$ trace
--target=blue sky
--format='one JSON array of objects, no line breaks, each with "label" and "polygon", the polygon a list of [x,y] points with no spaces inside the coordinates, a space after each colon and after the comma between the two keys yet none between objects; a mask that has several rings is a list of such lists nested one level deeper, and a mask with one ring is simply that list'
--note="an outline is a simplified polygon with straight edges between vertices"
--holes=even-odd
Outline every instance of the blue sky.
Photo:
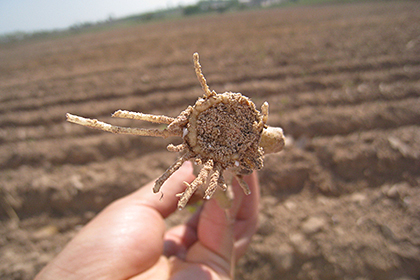
[{"label": "blue sky", "polygon": [[120,17],[158,9],[177,6],[179,4],[185,5],[197,2],[197,0],[145,0],[141,1],[137,0],[0,0],[0,34],[9,33],[17,31],[23,31],[27,32],[60,28],[66,28],[76,23],[89,22],[93,22],[106,19],[111,15],[114,17]]}]

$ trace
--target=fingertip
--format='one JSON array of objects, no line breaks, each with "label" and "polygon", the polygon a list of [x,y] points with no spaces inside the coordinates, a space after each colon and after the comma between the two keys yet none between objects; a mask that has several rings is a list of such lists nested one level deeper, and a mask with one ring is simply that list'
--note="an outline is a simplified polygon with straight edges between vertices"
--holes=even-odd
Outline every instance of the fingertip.
[{"label": "fingertip", "polygon": [[255,171],[249,175],[245,176],[244,177],[245,182],[249,185],[251,192],[254,192],[259,190],[259,188],[258,173]]},{"label": "fingertip", "polygon": [[[184,182],[190,183],[195,177],[193,173],[193,167],[191,162],[189,161],[185,161],[181,166],[175,173],[170,176],[166,182],[162,185],[162,189],[164,190],[171,191],[171,189],[178,189],[175,193],[175,194],[179,192],[180,188],[182,191],[185,187],[185,183]],[[167,186],[166,188],[164,187]]]},{"label": "fingertip", "polygon": [[153,189],[156,180],[150,182],[141,188],[139,190],[124,198],[125,203],[139,203],[153,208],[159,212],[163,218],[165,218],[176,210],[177,200],[176,194],[182,192],[185,188],[184,181],[191,182],[195,177],[192,172],[193,170],[191,162],[187,161],[174,173],[170,176],[156,193]]},{"label": "fingertip", "polygon": [[184,162],[181,167],[183,169],[190,169],[192,172],[192,162],[188,160]]}]

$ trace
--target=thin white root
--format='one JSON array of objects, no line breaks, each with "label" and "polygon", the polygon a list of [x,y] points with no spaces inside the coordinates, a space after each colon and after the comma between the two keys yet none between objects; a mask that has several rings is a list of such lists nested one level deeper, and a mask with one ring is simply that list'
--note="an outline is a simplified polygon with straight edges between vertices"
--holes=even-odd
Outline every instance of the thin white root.
[{"label": "thin white root", "polygon": [[137,120],[141,120],[150,122],[155,123],[168,124],[172,123],[175,119],[175,118],[162,115],[143,114],[143,113],[127,111],[125,110],[118,110],[112,114],[112,117],[124,118]]},{"label": "thin white root", "polygon": [[186,185],[186,189],[183,193],[179,195],[180,197],[179,201],[178,202],[178,209],[183,209],[186,205],[193,194],[198,188],[201,185],[205,182],[211,169],[213,168],[213,159],[212,161],[211,159],[206,162],[196,178],[195,178],[191,184],[189,184],[186,182],[183,183]]},{"label": "thin white root", "polygon": [[174,163],[157,179],[153,188],[153,192],[155,193],[159,192],[160,189],[165,181],[176,171],[180,168],[183,163],[191,158],[192,158],[193,155],[190,153],[186,153],[182,156]]},{"label": "thin white root", "polygon": [[235,175],[235,177],[240,186],[246,195],[252,194],[251,193],[251,192],[248,185],[244,180],[242,176],[243,175]]},{"label": "thin white root", "polygon": [[67,121],[88,127],[90,128],[97,129],[117,134],[126,134],[144,136],[162,137],[165,138],[172,136],[176,136],[181,137],[180,133],[172,131],[155,129],[149,129],[135,128],[115,126],[110,124],[99,121],[97,119],[93,119],[85,118],[67,113],[66,115]]},{"label": "thin white root", "polygon": [[200,63],[199,62],[199,57],[198,53],[194,53],[193,55],[194,65],[195,71],[198,79],[204,91],[204,96],[207,98],[212,96],[216,94],[215,92],[210,90],[205,78],[202,72]]}]

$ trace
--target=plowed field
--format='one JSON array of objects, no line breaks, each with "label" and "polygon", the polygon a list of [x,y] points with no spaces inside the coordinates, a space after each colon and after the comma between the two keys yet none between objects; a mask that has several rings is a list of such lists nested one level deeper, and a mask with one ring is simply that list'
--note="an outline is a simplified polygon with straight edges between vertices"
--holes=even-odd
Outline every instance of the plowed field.
[{"label": "plowed field", "polygon": [[266,156],[264,169],[259,173],[262,188],[261,225],[246,256],[238,264],[236,276],[242,279],[420,279],[420,1],[374,1],[372,2],[263,10],[188,18],[42,40],[0,45],[0,275],[2,279],[31,279],[87,221],[110,202],[133,191],[161,174],[178,156],[165,150],[166,144],[178,140],[117,135],[89,129],[65,122],[65,113],[69,112],[126,126],[148,126],[145,122],[111,119],[110,114],[118,109],[176,116],[203,93],[193,71],[192,54],[197,50],[210,87],[218,92],[230,90],[251,97],[258,107],[266,100],[270,103],[269,125],[283,127],[288,139],[286,148],[281,154]]}]

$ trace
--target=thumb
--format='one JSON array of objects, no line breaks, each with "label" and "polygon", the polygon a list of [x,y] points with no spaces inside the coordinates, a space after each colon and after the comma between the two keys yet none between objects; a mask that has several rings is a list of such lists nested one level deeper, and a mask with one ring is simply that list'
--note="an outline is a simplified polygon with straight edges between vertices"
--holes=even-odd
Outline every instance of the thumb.
[{"label": "thumb", "polygon": [[161,256],[163,248],[163,237],[165,229],[164,217],[175,211],[177,199],[175,194],[184,188],[183,180],[191,182],[194,177],[192,173],[192,167],[190,163],[186,163],[168,179],[166,184],[167,188],[165,197],[160,200],[158,195],[152,193],[153,182],[133,193],[112,203],[102,211],[80,231],[55,259],[42,270],[36,279],[126,279],[139,274],[147,270],[157,263]]}]

